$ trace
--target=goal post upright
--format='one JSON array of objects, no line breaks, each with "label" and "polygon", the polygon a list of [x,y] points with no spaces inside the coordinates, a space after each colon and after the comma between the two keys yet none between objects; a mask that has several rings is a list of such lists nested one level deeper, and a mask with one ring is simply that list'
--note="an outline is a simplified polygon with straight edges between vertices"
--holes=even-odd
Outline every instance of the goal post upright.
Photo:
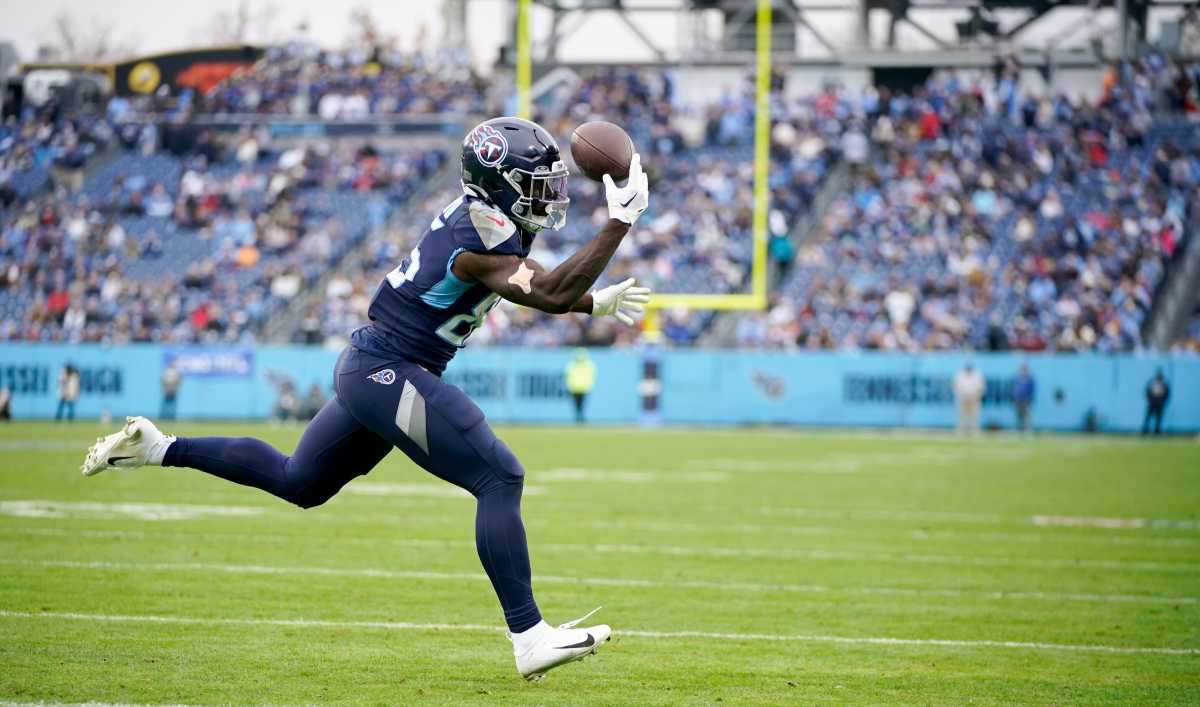
[{"label": "goal post upright", "polygon": [[770,0],[758,0],[756,24],[756,87],[754,143],[754,199],[752,229],[751,305],[749,309],[765,309],[767,302],[767,274],[769,182],[770,94],[772,10]]},{"label": "goal post upright", "polygon": [[[646,313],[645,332],[652,337],[659,333],[659,310],[681,306],[689,309],[725,311],[766,309],[767,304],[770,106],[772,9],[771,0],[756,0],[756,57],[753,171],[753,206],[752,221],[750,291],[730,294],[653,293]],[[530,25],[533,0],[516,0],[515,79],[517,116],[527,119],[531,117],[532,54]]]},{"label": "goal post upright", "polygon": [[770,106],[772,9],[770,0],[757,0],[756,25],[756,53],[752,235],[751,284],[749,293],[718,294],[654,293],[648,306],[645,327],[646,334],[655,338],[659,333],[659,310],[681,306],[689,309],[725,311],[766,309],[767,303]]},{"label": "goal post upright", "polygon": [[530,31],[531,11],[532,0],[517,0],[516,35],[515,81],[516,87],[516,116],[528,120],[532,119],[531,110],[532,58]]}]

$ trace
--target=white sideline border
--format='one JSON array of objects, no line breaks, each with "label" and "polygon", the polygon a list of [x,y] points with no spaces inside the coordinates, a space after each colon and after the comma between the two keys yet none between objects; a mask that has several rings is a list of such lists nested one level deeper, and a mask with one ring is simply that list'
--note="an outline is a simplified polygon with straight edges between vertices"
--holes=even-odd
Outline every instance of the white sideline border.
[{"label": "white sideline border", "polygon": [[[1200,648],[1147,647],[990,640],[897,638],[893,637],[862,637],[807,634],[732,633],[701,631],[634,630],[616,630],[615,635],[639,638],[688,638],[733,641],[754,641],[906,646],[927,646],[965,648],[993,648],[1119,654],[1146,654],[1191,656],[1200,654]],[[177,624],[211,626],[264,626],[439,631],[503,633],[504,627],[491,625],[374,621],[345,621],[302,619],[277,619],[211,618],[153,615],[115,615],[66,612],[31,612],[0,610],[0,618],[55,619],[100,622]]]},{"label": "white sideline border", "polygon": [[[822,585],[783,584],[690,580],[666,581],[634,578],[596,578],[535,575],[532,581],[548,584],[647,588],[702,589],[739,592],[870,595],[965,598],[988,600],[1035,601],[1063,601],[1181,605],[1200,605],[1200,597],[1187,596],[1159,597],[1147,595],[1043,592],[1039,591],[1009,591],[975,592],[955,589],[879,587],[851,587],[841,588]],[[19,566],[48,568],[126,571],[179,571],[218,572],[236,574],[303,575],[365,578],[487,581],[487,575],[480,573],[301,566],[273,566],[215,563],[145,563],[98,561],[0,559],[0,566]]]},{"label": "white sideline border", "polygon": [[[933,553],[894,553],[874,551],[851,551],[812,549],[776,549],[658,544],[651,545],[601,543],[538,543],[535,548],[541,552],[550,552],[661,555],[680,557],[708,557],[738,559],[747,558],[777,560],[859,561],[993,567],[1035,567],[1160,572],[1186,574],[1200,572],[1200,563],[1182,562],[1160,562],[1149,560],[1127,560],[1040,558],[999,556],[948,555]],[[8,527],[0,527],[0,533],[8,532],[67,537],[154,537],[141,531],[107,530],[69,530],[61,528]],[[387,544],[410,547],[454,548],[475,548],[475,540],[455,540],[400,538],[371,539],[372,545]],[[230,534],[178,533],[181,538],[252,542],[262,537],[255,534]]]}]

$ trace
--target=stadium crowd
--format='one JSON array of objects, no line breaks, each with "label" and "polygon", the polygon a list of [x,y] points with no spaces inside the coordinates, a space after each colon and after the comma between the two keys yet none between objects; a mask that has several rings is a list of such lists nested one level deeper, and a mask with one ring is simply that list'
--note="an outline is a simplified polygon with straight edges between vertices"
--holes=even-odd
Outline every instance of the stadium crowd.
[{"label": "stadium crowd", "polygon": [[97,151],[103,149],[114,140],[114,132],[108,121],[86,114],[52,110],[32,112],[20,119],[0,124],[0,212],[44,189],[53,177],[77,189],[83,168]]},{"label": "stadium crowd", "polygon": [[[605,119],[622,124],[639,147],[654,184],[650,208],[635,231],[618,252],[604,278],[613,282],[632,276],[659,292],[726,293],[747,288],[751,253],[753,94],[749,89],[729,92],[718,104],[689,113],[675,104],[669,73],[614,69],[587,71],[576,85],[562,88],[534,117],[559,137],[560,144],[567,147],[573,127],[588,120]],[[808,206],[838,144],[836,121],[814,107],[821,99],[785,102],[779,96],[772,145],[775,163],[772,181],[774,212],[771,221],[775,234],[786,241],[788,227]],[[473,340],[508,345],[604,345],[634,343],[639,332],[585,317],[557,317],[505,304],[494,310]],[[362,323],[374,282],[412,247],[425,225],[415,213],[416,224],[401,227],[402,237],[395,241],[381,235],[365,257],[357,259],[331,281],[321,315],[310,319],[322,322],[327,336],[344,337],[356,323]],[[540,233],[531,256],[547,267],[554,267],[588,240],[607,219],[601,184],[581,178],[572,179],[572,212],[564,230]],[[693,344],[712,315],[673,311],[664,317],[663,335],[675,345]],[[690,145],[684,136],[689,121],[700,125],[698,144]],[[452,186],[440,198],[447,203],[457,194]],[[369,285],[355,284],[364,277]]]},{"label": "stadium crowd", "polygon": [[466,59],[449,51],[430,58],[393,49],[358,46],[342,51],[324,50],[308,43],[292,43],[269,48],[263,58],[251,69],[239,72],[210,91],[196,96],[191,110],[200,114],[243,114],[314,115],[324,120],[359,119],[374,115],[428,114],[448,112],[479,113],[485,109],[487,83],[474,73]]},{"label": "stadium crowd", "polygon": [[[1011,68],[994,80],[966,81],[940,74],[907,96],[873,88],[855,92],[831,85],[803,98],[786,97],[779,82],[772,93],[770,251],[776,282],[770,310],[738,317],[735,339],[744,347],[795,348],[1121,350],[1141,347],[1140,330],[1165,266],[1200,216],[1200,139],[1176,116],[1196,108],[1196,70],[1149,58],[1114,70],[1097,102],[1023,95]],[[137,123],[133,105],[113,98],[105,119],[33,110],[0,132],[0,339],[112,341],[247,341],[262,336],[264,322],[313,283],[324,282],[324,294],[306,311],[296,338],[311,344],[343,339],[361,322],[377,280],[407,253],[425,228],[432,206],[455,198],[453,170],[442,171],[446,189],[414,209],[396,209],[444,163],[444,151],[338,146],[318,139],[303,147],[274,146],[267,130],[251,127],[226,135],[194,130],[183,148],[151,123]],[[548,97],[535,116],[567,144],[574,125],[601,117],[624,125],[643,153],[654,184],[651,208],[605,275],[612,281],[633,275],[659,292],[735,292],[747,289],[751,254],[753,93],[748,83],[707,106],[681,106],[670,73],[614,69],[589,71]],[[378,114],[483,110],[486,100],[479,79],[450,61],[444,69],[402,55],[354,51],[312,54],[307,47],[275,47],[254,67],[187,101],[187,113],[292,113],[331,119]],[[555,317],[503,304],[475,336],[477,341],[520,345],[633,343],[639,332],[583,317]],[[568,227],[540,235],[532,256],[552,268],[586,240],[605,218],[601,185],[575,177]],[[838,160],[849,166],[851,185],[798,250],[789,236]],[[662,314],[662,335],[673,345],[692,345],[707,327],[712,315],[680,310]],[[122,153],[82,178],[88,155],[114,142]]]},{"label": "stadium crowd", "polygon": [[120,342],[135,341],[203,342],[256,340],[267,318],[328,271],[355,243],[385,223],[389,210],[441,164],[444,151],[417,149],[382,153],[368,146],[352,149],[321,142],[275,150],[264,132],[248,130],[225,139],[208,136],[186,154],[124,152],[79,183],[79,189],[63,187],[4,211],[0,241],[0,340]]},{"label": "stadium crowd", "polygon": [[1133,76],[1107,82],[1104,94],[1094,103],[1057,96],[1018,96],[1010,76],[991,82],[962,83],[951,75],[934,78],[911,97],[870,90],[855,99],[858,119],[850,118],[843,143],[868,141],[872,149],[853,162],[853,188],[837,201],[809,242],[800,249],[768,312],[740,320],[737,334],[740,345],[784,348],[918,350],[971,348],[993,350],[1128,350],[1142,347],[1140,329],[1166,265],[1200,218],[1200,144],[1195,129],[1177,116],[1194,105],[1195,71],[1149,60],[1126,68]]}]

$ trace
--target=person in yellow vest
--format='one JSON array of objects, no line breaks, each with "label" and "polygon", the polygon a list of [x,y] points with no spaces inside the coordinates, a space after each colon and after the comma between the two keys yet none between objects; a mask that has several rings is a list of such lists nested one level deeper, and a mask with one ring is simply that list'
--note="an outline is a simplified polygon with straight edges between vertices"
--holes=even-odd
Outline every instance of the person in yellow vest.
[{"label": "person in yellow vest", "polygon": [[582,424],[584,420],[584,409],[586,397],[595,384],[596,368],[585,348],[576,348],[573,357],[567,364],[565,373],[567,389],[574,401],[575,417],[576,424]]}]

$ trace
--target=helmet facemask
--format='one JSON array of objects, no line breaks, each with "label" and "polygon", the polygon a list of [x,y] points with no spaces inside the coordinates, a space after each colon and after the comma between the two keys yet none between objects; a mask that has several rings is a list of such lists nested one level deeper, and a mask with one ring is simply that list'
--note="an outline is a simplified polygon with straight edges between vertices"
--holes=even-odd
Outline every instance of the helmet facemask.
[{"label": "helmet facemask", "polygon": [[503,178],[513,187],[519,196],[512,205],[510,216],[528,229],[535,232],[548,228],[558,230],[565,225],[570,200],[568,194],[568,172],[563,161],[554,161],[552,168],[540,165],[533,171],[514,168],[502,173]]}]

